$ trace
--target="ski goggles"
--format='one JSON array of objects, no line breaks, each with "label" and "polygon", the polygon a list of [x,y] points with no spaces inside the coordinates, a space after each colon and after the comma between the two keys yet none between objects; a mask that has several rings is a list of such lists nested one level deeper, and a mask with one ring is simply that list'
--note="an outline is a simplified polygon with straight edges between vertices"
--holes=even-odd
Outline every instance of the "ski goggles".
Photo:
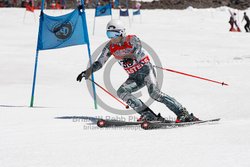
[{"label": "ski goggles", "polygon": [[107,37],[111,39],[112,38],[116,38],[121,36],[121,31],[108,30],[106,33]]}]

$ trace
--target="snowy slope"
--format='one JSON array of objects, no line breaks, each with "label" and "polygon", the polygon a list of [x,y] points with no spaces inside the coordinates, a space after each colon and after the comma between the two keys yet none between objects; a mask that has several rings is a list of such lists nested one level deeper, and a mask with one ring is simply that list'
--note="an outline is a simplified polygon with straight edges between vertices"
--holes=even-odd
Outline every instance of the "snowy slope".
[{"label": "snowy slope", "polygon": [[[100,107],[96,111],[85,82],[81,83],[76,83],[76,76],[87,67],[88,59],[86,46],[77,46],[61,49],[40,52],[35,103],[35,108],[29,108],[38,28],[38,10],[35,14],[36,22],[32,13],[27,13],[24,21],[24,9],[8,9],[0,8],[0,38],[0,161],[0,167],[25,167],[44,166],[48,167],[91,166],[150,166],[197,167],[202,166],[209,167],[213,166],[228,167],[238,166],[245,167],[250,166],[250,124],[249,103],[250,87],[249,83],[250,63],[250,55],[249,50],[250,36],[246,33],[230,33],[228,24],[229,14],[227,8],[210,9],[164,10],[142,10],[142,18],[136,17],[130,27],[128,18],[122,18],[128,28],[128,34],[136,34],[156,51],[161,61],[162,66],[228,83],[228,87],[179,75],[168,72],[164,72],[162,91],[174,97],[179,101],[190,111],[202,119],[222,117],[221,123],[214,125],[202,125],[176,129],[145,131],[138,128],[106,129],[99,129],[92,123],[96,118],[110,116],[122,119],[136,119],[137,114],[127,115],[125,108],[111,98],[101,90],[97,88],[97,93],[104,103],[122,111],[119,116],[106,111]],[[97,18],[95,36],[92,35],[94,10],[86,10],[92,53],[100,45],[107,40],[105,36],[105,27],[110,17]],[[111,77],[112,86],[116,89],[124,82],[127,76],[120,66],[116,64],[111,69]],[[161,112],[165,117],[175,117],[164,105],[155,102],[150,107],[157,112]],[[103,77],[105,68],[94,75],[97,82],[104,86]],[[141,92],[143,100],[147,100],[149,97],[145,88]],[[59,15],[69,11],[48,11],[52,15]],[[114,11],[114,18],[118,18],[118,11]],[[245,23],[241,23],[242,30]]]}]

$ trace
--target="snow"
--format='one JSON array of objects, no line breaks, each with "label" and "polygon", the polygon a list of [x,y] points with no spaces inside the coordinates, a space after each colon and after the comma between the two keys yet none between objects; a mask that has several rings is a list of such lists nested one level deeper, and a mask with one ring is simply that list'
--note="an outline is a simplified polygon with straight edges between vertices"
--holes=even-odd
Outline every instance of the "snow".
[{"label": "snow", "polygon": [[[189,8],[185,10],[143,10],[141,20],[136,16],[130,26],[127,18],[122,18],[127,27],[128,34],[135,34],[154,49],[160,58],[163,67],[172,69],[228,83],[229,87],[168,72],[164,72],[162,91],[174,97],[201,119],[223,118],[218,124],[204,125],[173,129],[145,131],[137,127],[129,128],[98,129],[92,122],[98,117],[106,118],[108,116],[121,119],[132,120],[139,116],[135,114],[126,115],[126,109],[104,92],[97,88],[97,93],[104,103],[123,111],[119,115],[113,114],[99,107],[95,111],[92,99],[85,82],[81,83],[76,83],[76,76],[87,67],[88,60],[86,46],[77,46],[54,50],[40,52],[34,108],[29,108],[38,28],[38,21],[39,11],[35,12],[36,23],[32,13],[27,13],[23,21],[24,9],[6,8],[0,8],[1,31],[0,50],[0,167],[16,167],[23,166],[27,167],[40,166],[54,167],[83,166],[135,166],[208,167],[214,166],[227,167],[239,166],[244,167],[250,166],[250,126],[249,101],[250,87],[249,83],[250,63],[250,55],[249,51],[250,35],[243,30],[244,22],[240,23],[243,33],[230,33],[228,21],[230,16],[226,7],[214,9],[199,9]],[[86,10],[92,53],[100,45],[107,40],[105,36],[105,26],[110,17],[97,18],[95,36],[92,35],[94,10]],[[120,66],[116,64],[111,69],[111,79],[112,85],[116,90],[124,82],[127,76]],[[164,116],[176,118],[164,105],[154,102],[150,107]],[[100,85],[104,85],[103,76],[106,67],[95,73],[95,79]],[[149,98],[147,91],[144,87],[138,95],[145,101]],[[70,11],[47,11],[52,15],[59,15]],[[118,11],[114,11],[114,18],[118,18]],[[241,10],[239,17],[241,21],[243,13]]]}]

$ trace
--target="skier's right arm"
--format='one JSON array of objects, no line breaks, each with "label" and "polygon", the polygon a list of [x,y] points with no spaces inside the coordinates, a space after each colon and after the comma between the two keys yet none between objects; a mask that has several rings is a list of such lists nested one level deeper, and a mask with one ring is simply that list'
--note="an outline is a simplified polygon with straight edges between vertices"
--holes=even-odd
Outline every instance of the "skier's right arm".
[{"label": "skier's right arm", "polygon": [[102,52],[97,61],[94,62],[89,68],[78,75],[77,80],[77,81],[81,82],[82,78],[84,77],[86,81],[89,78],[92,73],[97,71],[103,67],[103,66],[107,61],[111,55],[109,48],[110,44],[108,44],[110,43],[106,44],[102,51]]}]

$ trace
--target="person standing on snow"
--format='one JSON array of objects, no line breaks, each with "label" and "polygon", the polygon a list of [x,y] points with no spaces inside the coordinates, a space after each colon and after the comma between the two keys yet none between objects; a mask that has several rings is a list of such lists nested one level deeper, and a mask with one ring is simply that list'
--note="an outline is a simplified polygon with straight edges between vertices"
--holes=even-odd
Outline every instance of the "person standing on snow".
[{"label": "person standing on snow", "polygon": [[119,20],[115,20],[113,19],[107,24],[106,31],[107,36],[110,40],[103,49],[97,61],[96,61],[86,70],[80,73],[77,78],[77,81],[81,82],[82,78],[88,79],[92,73],[97,71],[102,68],[109,58],[113,55],[128,74],[129,76],[127,80],[123,83],[117,91],[117,95],[132,108],[141,116],[138,120],[139,121],[147,120],[152,121],[152,120],[165,121],[160,114],[157,115],[147,106],[139,99],[135,97],[132,93],[140,89],[145,86],[147,86],[149,94],[151,98],[166,105],[170,110],[174,112],[177,116],[176,122],[185,122],[198,121],[199,119],[195,117],[192,113],[190,115],[188,112],[182,105],[173,98],[164,93],[159,90],[155,72],[153,66],[150,62],[149,56],[145,53],[143,49],[140,41],[138,37],[134,35],[126,35],[125,30],[123,23]]},{"label": "person standing on snow", "polygon": [[250,22],[249,18],[246,14],[246,12],[244,12],[244,15],[242,21],[245,20],[246,22],[245,26],[244,27],[246,31],[246,32],[250,32]]},{"label": "person standing on snow", "polygon": [[[234,33],[236,31],[240,32],[241,31],[237,23],[236,17],[236,13],[232,13],[230,12],[231,15],[230,18],[229,22],[231,27],[229,31],[233,31]],[[237,29],[234,28],[234,24],[235,25]]]}]

